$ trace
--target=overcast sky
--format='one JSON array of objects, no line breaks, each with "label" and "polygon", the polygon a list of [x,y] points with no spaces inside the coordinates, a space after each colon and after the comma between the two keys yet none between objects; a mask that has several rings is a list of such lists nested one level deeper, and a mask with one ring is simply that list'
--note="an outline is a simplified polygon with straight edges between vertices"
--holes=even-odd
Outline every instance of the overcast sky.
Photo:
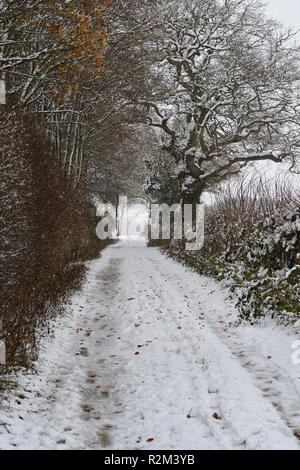
[{"label": "overcast sky", "polygon": [[265,0],[265,3],[267,3],[267,10],[268,14],[279,19],[283,23],[287,25],[291,25],[300,30],[300,0]]}]

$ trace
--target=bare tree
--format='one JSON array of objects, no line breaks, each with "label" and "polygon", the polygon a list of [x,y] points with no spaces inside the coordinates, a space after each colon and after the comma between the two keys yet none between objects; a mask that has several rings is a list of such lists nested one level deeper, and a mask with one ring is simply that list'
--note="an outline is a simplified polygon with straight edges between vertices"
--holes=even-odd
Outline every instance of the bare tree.
[{"label": "bare tree", "polygon": [[157,67],[163,67],[165,80],[170,92],[163,98],[148,100],[146,106],[150,112],[150,125],[158,131],[161,147],[173,157],[176,163],[175,174],[178,178],[184,198],[198,200],[204,189],[237,172],[250,162],[264,160],[279,162],[288,159],[293,167],[300,151],[299,132],[300,128],[299,107],[292,99],[293,82],[299,77],[297,49],[292,44],[294,34],[292,30],[283,28],[274,21],[266,18],[260,2],[256,0],[185,0],[167,2],[164,33],[167,37],[159,47],[162,51],[158,56],[159,60]]}]

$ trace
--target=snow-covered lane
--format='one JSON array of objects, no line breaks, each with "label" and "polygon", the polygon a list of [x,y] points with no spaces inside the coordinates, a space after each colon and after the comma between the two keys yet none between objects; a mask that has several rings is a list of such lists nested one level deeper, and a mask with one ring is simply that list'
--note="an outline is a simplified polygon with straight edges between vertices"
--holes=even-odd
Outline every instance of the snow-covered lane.
[{"label": "snow-covered lane", "polygon": [[[92,263],[84,291],[73,298],[71,314],[57,322],[53,341],[44,343],[42,353],[37,365],[37,374],[20,378],[19,397],[14,397],[0,413],[0,444],[0,448],[73,449],[299,449],[299,442],[283,416],[264,393],[247,366],[236,353],[237,343],[248,341],[244,329],[229,326],[236,313],[232,305],[214,282],[188,271],[182,266],[166,258],[156,248],[148,248],[141,242],[131,243],[121,242],[106,248],[101,259]],[[289,398],[288,386],[282,393],[285,400]],[[266,356],[259,369],[270,362]],[[294,405],[298,391],[291,393]],[[295,415],[293,426],[300,424]],[[271,377],[267,364],[264,372]]]}]

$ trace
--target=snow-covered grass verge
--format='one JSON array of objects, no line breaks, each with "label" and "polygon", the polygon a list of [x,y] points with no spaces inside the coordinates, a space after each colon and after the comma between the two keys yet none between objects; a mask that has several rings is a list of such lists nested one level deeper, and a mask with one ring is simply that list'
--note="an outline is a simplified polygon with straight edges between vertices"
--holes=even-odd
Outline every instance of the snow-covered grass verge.
[{"label": "snow-covered grass verge", "polygon": [[200,251],[191,252],[183,250],[180,246],[172,246],[166,251],[170,256],[201,273],[222,280],[235,296],[240,310],[240,317],[253,322],[262,317],[270,317],[278,319],[283,325],[297,322],[300,317],[300,193],[290,187],[287,183],[277,182],[271,187],[268,183],[261,181],[257,182],[240,182],[235,186],[231,183],[216,195],[215,202],[206,212],[206,232],[204,248]]}]

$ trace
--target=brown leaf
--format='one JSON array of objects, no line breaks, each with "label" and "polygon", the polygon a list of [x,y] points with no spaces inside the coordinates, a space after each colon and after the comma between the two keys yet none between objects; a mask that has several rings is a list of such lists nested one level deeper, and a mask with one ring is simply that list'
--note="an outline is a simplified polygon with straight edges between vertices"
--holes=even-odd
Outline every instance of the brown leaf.
[{"label": "brown leaf", "polygon": [[152,438],[148,438],[146,442],[151,442],[155,439]]}]

